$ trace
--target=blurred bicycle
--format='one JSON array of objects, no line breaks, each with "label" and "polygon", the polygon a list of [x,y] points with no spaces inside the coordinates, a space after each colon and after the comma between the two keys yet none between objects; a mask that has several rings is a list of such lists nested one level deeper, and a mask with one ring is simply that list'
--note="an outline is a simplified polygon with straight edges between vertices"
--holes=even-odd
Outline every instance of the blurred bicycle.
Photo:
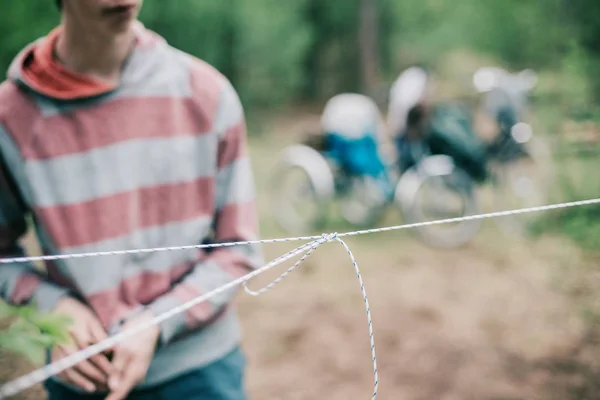
[{"label": "blurred bicycle", "polygon": [[[543,146],[534,138],[530,125],[523,122],[528,94],[534,85],[532,74],[524,73],[515,76],[495,68],[478,70],[474,77],[476,89],[484,94],[483,109],[497,121],[498,133],[491,143],[483,142],[475,132],[470,110],[461,104],[449,102],[431,105],[427,99],[432,87],[427,71],[414,66],[402,73],[391,88],[387,128],[383,124],[379,109],[372,99],[362,95],[346,93],[335,96],[326,104],[321,119],[321,133],[311,136],[303,143],[287,147],[281,154],[271,182],[271,199],[275,219],[284,230],[292,234],[300,234],[325,227],[330,220],[333,202],[339,203],[342,218],[357,228],[373,228],[389,205],[397,207],[407,222],[411,223],[473,215],[480,212],[480,201],[476,189],[487,182],[493,184],[495,204],[501,209],[516,208],[527,205],[509,205],[513,195],[518,200],[532,202],[535,194],[545,195],[547,189],[534,187],[540,182],[536,169],[543,165]],[[437,247],[456,247],[467,243],[479,230],[482,220],[466,220],[453,224],[420,227],[414,230],[420,239],[429,245]],[[395,136],[395,156],[390,158],[384,155],[384,136],[388,127]],[[522,225],[507,217],[501,223],[512,232],[520,229]],[[528,177],[526,165],[534,172],[534,178]]]},{"label": "blurred bicycle", "polygon": [[[481,108],[484,113],[494,118],[498,127],[498,135],[487,146],[489,165],[494,181],[493,205],[496,210],[526,208],[547,204],[551,186],[554,176],[554,163],[550,147],[542,137],[534,134],[533,127],[527,123],[531,92],[536,87],[538,79],[534,71],[527,69],[515,74],[496,67],[486,67],[478,69],[473,77],[473,84],[477,91],[483,94]],[[500,218],[496,221],[509,233],[521,234],[527,224],[537,217],[534,213]]]},{"label": "blurred bicycle", "polygon": [[[473,80],[477,91],[483,94],[481,109],[495,121],[498,131],[491,143],[484,142],[475,131],[471,109],[459,103],[446,102],[429,106],[424,90],[419,96],[391,95],[388,119],[394,128],[394,111],[405,117],[396,137],[401,177],[396,188],[396,199],[409,223],[449,218],[458,218],[481,213],[481,207],[477,188],[485,184],[491,184],[494,209],[505,210],[545,204],[550,179],[551,159],[549,150],[541,140],[533,135],[532,127],[525,122],[529,95],[536,83],[536,75],[528,70],[513,75],[499,68],[482,68],[475,73]],[[424,226],[414,230],[423,241],[437,247],[456,247],[467,243],[479,230],[482,220],[467,220],[451,224]],[[399,94],[428,86],[429,76],[425,70],[413,67],[402,74],[393,87]],[[522,233],[526,220],[520,216],[508,216],[495,220],[510,233]],[[398,97],[415,101],[398,101]],[[420,79],[420,85],[413,82]]]},{"label": "blurred bicycle", "polygon": [[321,118],[321,131],[311,135],[302,143],[290,146],[281,153],[271,181],[271,203],[276,221],[288,233],[297,234],[324,228],[331,219],[333,202],[338,202],[341,217],[353,226],[362,227],[373,226],[378,220],[384,207],[393,200],[395,183],[395,170],[382,153],[382,146],[385,124],[376,103],[367,96],[351,93],[342,93],[331,98],[325,106]]}]

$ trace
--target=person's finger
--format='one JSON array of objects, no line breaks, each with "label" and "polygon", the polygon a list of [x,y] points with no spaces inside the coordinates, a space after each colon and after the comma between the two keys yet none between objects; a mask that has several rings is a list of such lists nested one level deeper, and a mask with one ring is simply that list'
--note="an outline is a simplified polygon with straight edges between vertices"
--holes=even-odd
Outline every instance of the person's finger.
[{"label": "person's finger", "polygon": [[108,334],[107,333],[101,324],[98,320],[94,318],[90,318],[87,325],[92,339],[95,342],[99,342],[108,338]]},{"label": "person's finger", "polygon": [[[113,365],[110,362],[105,354],[99,353],[89,358],[89,360],[85,362],[87,364],[86,369],[90,371],[94,370],[93,375],[99,379],[98,382],[106,383],[108,377],[113,373],[114,369]],[[80,349],[83,349],[93,344],[94,344],[94,339],[88,331],[88,334],[74,335],[75,342]]]},{"label": "person's finger", "polygon": [[139,379],[141,368],[139,364],[134,361],[129,364],[123,374],[121,374],[121,378],[116,387],[110,387],[111,391],[108,397],[104,400],[121,400],[125,399],[130,392],[138,381]]},{"label": "person's finger", "polygon": [[[97,319],[91,319],[89,322],[88,327],[91,338],[92,343],[97,343],[105,340],[109,337],[107,333],[101,324]],[[105,374],[110,375],[114,373],[114,369],[113,365],[108,358],[107,353],[112,350],[110,348],[108,351],[98,354],[92,357],[91,361],[101,369]]]},{"label": "person's finger", "polygon": [[134,385],[132,379],[124,379],[115,390],[112,390],[106,398],[105,400],[121,400],[125,399],[132,389]]},{"label": "person's finger", "polygon": [[115,390],[110,392],[108,396],[104,399],[107,400],[124,400],[128,394],[128,390],[124,386],[120,386]]},{"label": "person's finger", "polygon": [[67,382],[79,387],[89,392],[94,392],[96,389],[96,385],[91,381],[87,379],[75,369],[72,368],[65,370],[64,375]]},{"label": "person's finger", "polygon": [[70,332],[72,339],[72,343],[78,347],[79,349],[83,349],[91,343],[91,335],[88,328],[84,326],[80,326],[76,328],[78,329],[74,329]]},{"label": "person's finger", "polygon": [[[67,382],[79,387],[87,391],[92,392],[96,390],[96,385],[90,380],[73,368],[68,368],[61,373],[59,376]],[[52,360],[54,361],[59,360],[67,356],[76,352],[78,350],[73,346],[57,346],[52,354]]]},{"label": "person's finger", "polygon": [[88,361],[83,361],[72,367],[79,373],[84,376],[95,383],[95,384],[99,384],[106,385],[108,381],[108,376],[103,373],[90,362]]},{"label": "person's finger", "polygon": [[90,361],[101,371],[102,371],[105,376],[109,376],[115,372],[115,368],[106,355],[102,353],[99,353],[90,358]]},{"label": "person's finger", "polygon": [[129,352],[128,352],[122,348],[117,347],[115,351],[112,364],[114,371],[109,377],[108,385],[110,390],[115,390],[121,385],[121,381],[123,380],[130,363],[132,357]]}]

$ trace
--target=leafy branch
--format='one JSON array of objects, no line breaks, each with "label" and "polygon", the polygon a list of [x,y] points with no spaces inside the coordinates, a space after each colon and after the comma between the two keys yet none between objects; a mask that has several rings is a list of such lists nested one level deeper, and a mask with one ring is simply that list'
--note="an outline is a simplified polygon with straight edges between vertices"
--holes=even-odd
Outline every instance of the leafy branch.
[{"label": "leafy branch", "polygon": [[45,351],[58,344],[68,343],[70,339],[68,329],[71,319],[65,316],[59,315],[40,313],[32,306],[12,306],[0,301],[0,319],[5,320],[7,319],[11,321],[8,328],[0,333],[0,348],[24,356],[30,361],[36,364],[43,364],[45,360]]}]

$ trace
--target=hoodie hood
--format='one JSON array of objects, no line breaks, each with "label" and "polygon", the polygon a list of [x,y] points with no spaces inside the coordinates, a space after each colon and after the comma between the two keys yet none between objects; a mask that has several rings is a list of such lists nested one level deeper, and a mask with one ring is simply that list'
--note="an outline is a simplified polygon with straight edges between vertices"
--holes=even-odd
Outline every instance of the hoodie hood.
[{"label": "hoodie hood", "polygon": [[[59,26],[46,35],[25,47],[13,60],[8,71],[8,79],[25,86],[38,94],[58,100],[73,100],[89,98],[105,94],[115,90],[117,86],[111,85],[67,68],[54,57],[54,50],[56,42],[62,32],[62,26]],[[158,35],[146,29],[141,22],[135,20],[134,27],[137,41],[133,52],[162,40]]]}]

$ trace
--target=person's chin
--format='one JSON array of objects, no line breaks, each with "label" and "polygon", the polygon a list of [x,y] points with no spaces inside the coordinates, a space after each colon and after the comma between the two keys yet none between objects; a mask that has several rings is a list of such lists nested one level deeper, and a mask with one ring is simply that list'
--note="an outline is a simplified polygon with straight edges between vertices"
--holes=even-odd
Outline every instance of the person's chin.
[{"label": "person's chin", "polygon": [[122,20],[113,22],[111,25],[111,29],[112,33],[117,34],[122,34],[128,32],[132,27],[135,20],[135,18],[131,18],[131,19]]},{"label": "person's chin", "polygon": [[132,26],[137,17],[137,10],[132,9],[125,12],[119,13],[114,14],[109,16],[109,22],[111,29],[116,33],[120,33],[128,31]]}]

